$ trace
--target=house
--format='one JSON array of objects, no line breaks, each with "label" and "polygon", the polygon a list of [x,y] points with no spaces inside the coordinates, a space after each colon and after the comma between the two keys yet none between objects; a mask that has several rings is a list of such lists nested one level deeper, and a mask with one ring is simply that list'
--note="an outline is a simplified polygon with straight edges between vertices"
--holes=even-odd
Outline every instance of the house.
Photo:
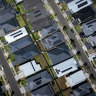
[{"label": "house", "polygon": [[88,36],[94,34],[96,31],[96,19],[93,19],[89,21],[82,24],[82,27],[83,31],[87,37]]},{"label": "house", "polygon": [[35,45],[36,44],[32,44],[19,50],[15,52],[14,51],[14,55],[15,61],[13,61],[13,65],[20,64],[25,62],[31,59],[39,54],[39,53]]},{"label": "house", "polygon": [[29,90],[34,90],[40,87],[41,86],[46,84],[50,82],[51,80],[52,82],[52,78],[50,74],[46,69],[45,71],[39,72],[40,73],[36,74],[35,75],[30,77],[26,79],[26,83],[25,90],[31,89]]},{"label": "house", "polygon": [[86,78],[82,70],[81,70],[79,71],[78,71],[66,77],[67,80],[70,86],[72,87],[79,84],[84,81],[86,80]]},{"label": "house", "polygon": [[79,11],[73,14],[73,17],[77,20],[82,24],[89,21],[90,20],[94,18],[95,18],[95,13],[92,7],[91,6],[87,6],[89,7],[84,7],[86,8],[82,9]]},{"label": "house", "polygon": [[94,34],[88,37],[87,36],[87,41],[89,44],[90,42],[93,47],[96,46],[96,34]]},{"label": "house", "polygon": [[9,44],[9,53],[8,51],[9,54],[13,52],[15,52],[23,48],[32,44],[33,43],[30,37],[28,35],[18,40],[16,40],[16,41]]},{"label": "house", "polygon": [[90,0],[73,0],[73,1],[67,4],[68,8],[74,13],[75,13],[88,6],[92,4],[92,1]]},{"label": "house", "polygon": [[66,60],[72,57],[71,54],[70,50],[69,49],[66,45],[67,44],[63,44],[58,46],[54,49],[47,52],[49,53],[47,53],[49,57],[51,64],[54,65]]},{"label": "house", "polygon": [[23,28],[21,28],[6,35],[5,36],[6,42],[10,43],[9,44],[24,37],[25,36],[29,35],[28,34],[24,26]]},{"label": "house", "polygon": [[41,30],[40,31],[40,36],[41,38],[45,38],[45,37],[54,33],[58,31],[58,29],[55,23],[53,23],[53,24],[46,27]]},{"label": "house", "polygon": [[32,61],[25,63],[24,64],[19,66],[19,70],[25,73],[23,74],[27,77],[41,70],[41,68],[40,64],[37,64],[35,60],[32,60]]},{"label": "house", "polygon": [[[17,21],[15,17],[15,12],[16,12],[13,8],[9,7],[9,8],[4,9],[0,11],[0,29],[3,29],[5,31],[6,35],[7,33],[12,31],[18,29],[19,26]],[[3,17],[3,18],[2,19],[2,17]]]},{"label": "house", "polygon": [[91,87],[86,81],[72,88],[72,92],[70,96],[92,96],[89,94],[93,94],[93,96],[95,96],[93,92],[92,91]]},{"label": "house", "polygon": [[47,16],[50,14],[45,8],[42,3],[40,3],[34,6],[36,7],[32,10],[26,13],[26,15],[30,23],[34,22]]},{"label": "house", "polygon": [[41,30],[46,27],[53,24],[55,22],[49,17],[51,16],[47,16],[43,18],[36,21],[31,24],[33,27],[33,31]]},{"label": "house", "polygon": [[54,96],[54,93],[52,89],[50,84],[48,84],[36,90],[31,92],[31,96]]},{"label": "house", "polygon": [[51,48],[56,46],[60,44],[65,42],[65,40],[63,36],[60,32],[57,32],[53,34],[52,35],[47,37],[47,38],[41,40],[42,43],[47,50],[51,49]]},{"label": "house", "polygon": [[43,4],[44,3],[40,0],[24,0],[23,4],[22,2],[23,7],[26,11],[30,10],[35,9],[35,6],[41,3]]},{"label": "house", "polygon": [[69,73],[74,71],[78,69],[76,64],[77,64],[76,60],[74,58],[70,58],[72,59],[69,59],[58,64],[54,66],[53,67],[53,68],[57,76],[58,77],[62,77],[60,76],[67,75]]}]

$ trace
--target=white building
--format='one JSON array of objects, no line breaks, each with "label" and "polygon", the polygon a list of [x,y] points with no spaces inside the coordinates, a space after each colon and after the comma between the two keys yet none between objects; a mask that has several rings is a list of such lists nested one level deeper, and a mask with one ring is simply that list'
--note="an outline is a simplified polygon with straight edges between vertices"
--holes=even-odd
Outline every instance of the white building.
[{"label": "white building", "polygon": [[86,76],[85,78],[83,71],[81,70],[79,71],[78,71],[71,75],[67,77],[66,78],[70,86],[72,87],[86,80]]},{"label": "white building", "polygon": [[54,66],[53,69],[54,69],[57,76],[58,77],[60,77],[74,71],[78,69],[76,64],[77,64],[76,60],[74,58],[70,58],[72,59],[69,59],[61,63],[59,63],[59,64]]},{"label": "white building", "polygon": [[90,0],[73,0],[73,1],[67,4],[68,8],[74,13],[75,13],[84,8],[92,4],[92,1]]},{"label": "white building", "polygon": [[30,62],[28,62],[20,66],[19,67],[20,71],[23,71],[25,76],[26,76],[26,77],[31,75],[35,73],[36,72],[41,70],[41,68],[40,64],[36,64],[35,60],[34,60]]},{"label": "white building", "polygon": [[26,36],[29,34],[27,32],[24,26],[23,28],[21,28],[6,35],[5,36],[6,41],[10,44],[11,43]]},{"label": "white building", "polygon": [[23,1],[24,0],[15,0],[17,4],[18,3],[19,3]]}]

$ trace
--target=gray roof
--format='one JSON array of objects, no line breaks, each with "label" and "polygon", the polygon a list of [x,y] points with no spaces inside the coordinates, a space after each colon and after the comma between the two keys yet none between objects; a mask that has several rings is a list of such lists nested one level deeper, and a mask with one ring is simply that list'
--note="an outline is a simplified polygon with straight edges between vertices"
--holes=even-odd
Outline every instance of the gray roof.
[{"label": "gray roof", "polygon": [[[6,9],[5,9],[1,11],[0,12],[0,24],[5,22],[13,18],[14,16],[15,18],[15,13],[14,15],[15,11],[13,8],[8,8]],[[2,19],[2,17],[3,17],[3,18]]]},{"label": "gray roof", "polygon": [[45,16],[49,15],[49,12],[47,11],[46,10],[42,3],[40,3],[36,6],[34,7],[36,8],[31,11],[27,13],[26,12],[27,18],[28,18],[30,23],[31,23],[42,18],[47,17]]},{"label": "gray roof", "polygon": [[63,36],[60,32],[57,32],[48,37],[42,40],[42,43],[46,49],[51,49],[51,48],[56,46],[64,42],[65,42],[65,40]]},{"label": "gray roof", "polygon": [[62,61],[63,61],[71,57],[72,57],[69,49],[65,44],[63,44],[56,47],[56,48],[48,52],[48,55],[51,61],[52,66],[53,65],[61,62]]},{"label": "gray roof", "polygon": [[0,11],[7,7],[7,5],[5,1],[6,0],[0,0]]},{"label": "gray roof", "polygon": [[31,96],[54,96],[54,93],[50,85],[48,85],[50,84],[46,85],[36,90],[31,92]]},{"label": "gray roof", "polygon": [[91,44],[93,47],[96,46],[96,33],[94,34],[90,35],[92,36],[87,37],[87,42]]},{"label": "gray roof", "polygon": [[40,34],[42,37],[40,38],[43,38],[49,35],[50,34],[57,32],[58,29],[55,23],[53,24],[48,26],[41,30],[40,29]]},{"label": "gray roof", "polygon": [[36,21],[32,23],[33,30],[36,30],[34,31],[39,30],[40,30],[46,27],[47,26],[51,25],[51,23],[52,25],[54,21],[48,16],[46,17],[45,17]]},{"label": "gray roof", "polygon": [[29,36],[25,36],[27,37],[24,37],[14,42],[9,45],[10,49],[9,53],[15,52],[27,46],[32,44],[32,41]]},{"label": "gray roof", "polygon": [[28,88],[31,90],[33,90],[41,86],[50,82],[51,80],[52,82],[52,78],[50,74],[50,72],[49,74],[47,70],[44,71],[39,73],[33,76],[26,79],[26,84],[25,89]]},{"label": "gray roof", "polygon": [[18,29],[19,26],[17,21],[15,17],[14,17],[9,20],[5,22],[1,23],[0,24],[0,29],[2,29],[6,32],[4,33],[7,34],[12,31]]},{"label": "gray roof", "polygon": [[23,6],[25,10],[29,10],[35,8],[34,6],[38,5],[40,3],[44,4],[43,3],[41,0],[24,0],[23,5]]},{"label": "gray roof", "polygon": [[[74,87],[73,92],[74,96],[87,96],[90,92],[91,94],[91,88],[90,90],[91,86],[87,83],[82,83],[84,84],[81,84],[75,88]],[[90,95],[89,94],[89,96],[90,96]]]},{"label": "gray roof", "polygon": [[88,36],[92,34],[96,31],[96,19],[92,19],[94,20],[91,20],[83,24],[82,25],[83,30],[86,36]]},{"label": "gray roof", "polygon": [[35,45],[33,44],[31,45],[26,47],[20,50],[15,52],[14,54],[15,62],[14,60],[13,65],[20,64],[25,62],[29,60],[30,58],[31,60],[33,56],[34,57],[38,55],[38,51]]},{"label": "gray roof", "polygon": [[86,41],[85,46],[88,48],[86,49],[91,49],[92,47],[91,43],[87,42]]}]

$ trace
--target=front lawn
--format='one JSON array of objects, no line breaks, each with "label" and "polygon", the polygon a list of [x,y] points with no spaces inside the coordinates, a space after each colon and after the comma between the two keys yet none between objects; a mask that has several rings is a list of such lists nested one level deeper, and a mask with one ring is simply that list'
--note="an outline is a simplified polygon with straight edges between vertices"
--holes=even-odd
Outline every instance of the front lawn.
[{"label": "front lawn", "polygon": [[43,70],[44,69],[47,67],[47,64],[43,56],[44,55],[39,54],[41,55],[39,55],[34,58],[38,64],[39,62],[40,64]]},{"label": "front lawn", "polygon": [[14,54],[12,52],[9,56],[9,58],[11,61],[15,61]]},{"label": "front lawn", "polygon": [[1,36],[1,40],[3,43],[6,42],[4,35],[2,38]]},{"label": "front lawn", "polygon": [[75,26],[75,27],[77,31],[81,31],[81,26],[79,24]]},{"label": "front lawn", "polygon": [[17,10],[21,12],[21,14],[25,14],[26,12],[24,9],[22,4],[18,4],[17,6]]},{"label": "front lawn", "polygon": [[37,32],[33,33],[33,38],[34,36],[35,40],[39,40],[40,38],[38,30]]},{"label": "front lawn", "polygon": [[45,53],[43,53],[46,60],[49,66],[51,65],[51,63],[48,55],[45,51]]},{"label": "front lawn", "polygon": [[23,16],[20,16],[16,18],[19,24],[19,25],[21,28],[25,26],[26,25],[22,17]]},{"label": "front lawn", "polygon": [[7,4],[10,4],[11,6],[14,5],[15,1],[14,3],[14,0],[6,0]]}]

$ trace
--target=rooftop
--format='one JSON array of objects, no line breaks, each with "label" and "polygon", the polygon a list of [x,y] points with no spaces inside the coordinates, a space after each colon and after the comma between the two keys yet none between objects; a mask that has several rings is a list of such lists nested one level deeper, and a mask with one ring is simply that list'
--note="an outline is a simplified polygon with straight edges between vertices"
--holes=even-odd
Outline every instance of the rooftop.
[{"label": "rooftop", "polygon": [[20,50],[15,52],[14,54],[15,62],[14,60],[13,65],[20,64],[25,62],[29,60],[30,59],[31,59],[36,56],[38,55],[38,51],[35,45],[33,44],[31,45],[26,47]]},{"label": "rooftop", "polygon": [[0,0],[0,11],[4,9],[8,6],[5,1],[6,0]]},{"label": "rooftop", "polygon": [[28,11],[28,10],[36,8],[34,7],[40,3],[44,4],[43,3],[41,0],[24,0],[23,5],[24,9]]},{"label": "rooftop", "polygon": [[96,46],[96,34],[94,34],[88,37],[87,38],[88,43],[92,43],[91,44],[93,47]]},{"label": "rooftop", "polygon": [[[1,11],[0,12],[0,24],[5,22],[15,17],[15,13],[14,15],[15,11],[14,9],[10,7],[10,8],[5,9]],[[2,17],[3,17],[3,18],[2,19]]]},{"label": "rooftop", "polygon": [[30,37],[28,36],[26,36],[14,42],[9,45],[10,48],[9,53],[15,52],[23,48],[32,44],[32,41]]},{"label": "rooftop", "polygon": [[52,77],[51,76],[48,72],[47,70],[44,71],[39,73],[33,76],[26,79],[26,84],[25,89],[28,90],[28,89],[33,90],[43,85],[48,83],[48,82],[52,81]]},{"label": "rooftop", "polygon": [[58,77],[60,77],[74,71],[78,69],[76,65],[77,63],[75,59],[73,58],[67,60],[63,62],[62,62],[57,65],[56,65],[52,68],[54,69],[57,76]]},{"label": "rooftop", "polygon": [[48,85],[50,84],[46,85],[36,90],[31,92],[31,96],[54,96],[54,93],[50,85]]},{"label": "rooftop", "polygon": [[23,28],[21,28],[6,35],[5,36],[6,41],[10,44],[11,43],[26,36],[29,34],[27,32],[24,26]]},{"label": "rooftop", "polygon": [[[86,96],[91,93],[92,92],[91,87],[87,82],[83,82],[85,83],[79,85],[75,88],[73,88],[73,92],[74,96]],[[89,95],[89,96],[90,96],[91,95]]]},{"label": "rooftop", "polygon": [[62,61],[63,61],[71,57],[71,53],[69,49],[66,45],[67,44],[63,44],[58,46],[54,49],[49,51],[48,54],[49,57],[51,61],[51,64],[54,65],[61,62]]},{"label": "rooftop", "polygon": [[84,8],[92,4],[92,1],[90,0],[75,0],[67,4],[69,9],[73,12],[75,13]]},{"label": "rooftop", "polygon": [[48,26],[41,30],[40,31],[41,38],[43,38],[49,35],[50,34],[57,32],[58,29],[55,23],[53,24]]},{"label": "rooftop", "polygon": [[47,26],[52,25],[53,21],[52,20],[48,15],[47,17],[45,17],[36,21],[32,23],[33,29],[34,31],[39,30],[41,30]]},{"label": "rooftop", "polygon": [[35,73],[36,72],[41,70],[41,68],[39,64],[36,64],[35,60],[33,60],[31,61],[26,63],[20,66],[19,67],[20,71],[23,71],[25,76],[26,76],[26,77],[31,75]]},{"label": "rooftop", "polygon": [[44,4],[40,3],[39,4],[35,6],[35,8],[31,11],[27,13],[26,12],[27,18],[28,18],[30,23],[31,23],[38,20],[43,18],[47,16],[48,14],[49,16],[49,12],[47,12],[47,11],[43,5]]},{"label": "rooftop", "polygon": [[96,31],[96,19],[92,19],[94,20],[91,20],[83,24],[82,25],[83,30],[86,36],[88,36],[92,34]]},{"label": "rooftop", "polygon": [[85,78],[83,71],[81,70],[79,71],[78,71],[67,77],[66,78],[71,87],[72,87],[86,80],[86,76]]},{"label": "rooftop", "polygon": [[42,43],[47,50],[52,48],[53,47],[54,47],[64,42],[65,42],[65,40],[63,36],[60,32],[57,32],[48,37],[44,39],[42,39]]},{"label": "rooftop", "polygon": [[18,29],[19,26],[17,21],[15,17],[5,22],[0,24],[0,29],[2,29],[6,32],[4,33],[7,34],[13,31],[14,30]]},{"label": "rooftop", "polygon": [[73,16],[75,19],[79,20],[80,23],[84,23],[94,18],[95,17],[95,13],[91,6],[89,6],[75,13]]}]

